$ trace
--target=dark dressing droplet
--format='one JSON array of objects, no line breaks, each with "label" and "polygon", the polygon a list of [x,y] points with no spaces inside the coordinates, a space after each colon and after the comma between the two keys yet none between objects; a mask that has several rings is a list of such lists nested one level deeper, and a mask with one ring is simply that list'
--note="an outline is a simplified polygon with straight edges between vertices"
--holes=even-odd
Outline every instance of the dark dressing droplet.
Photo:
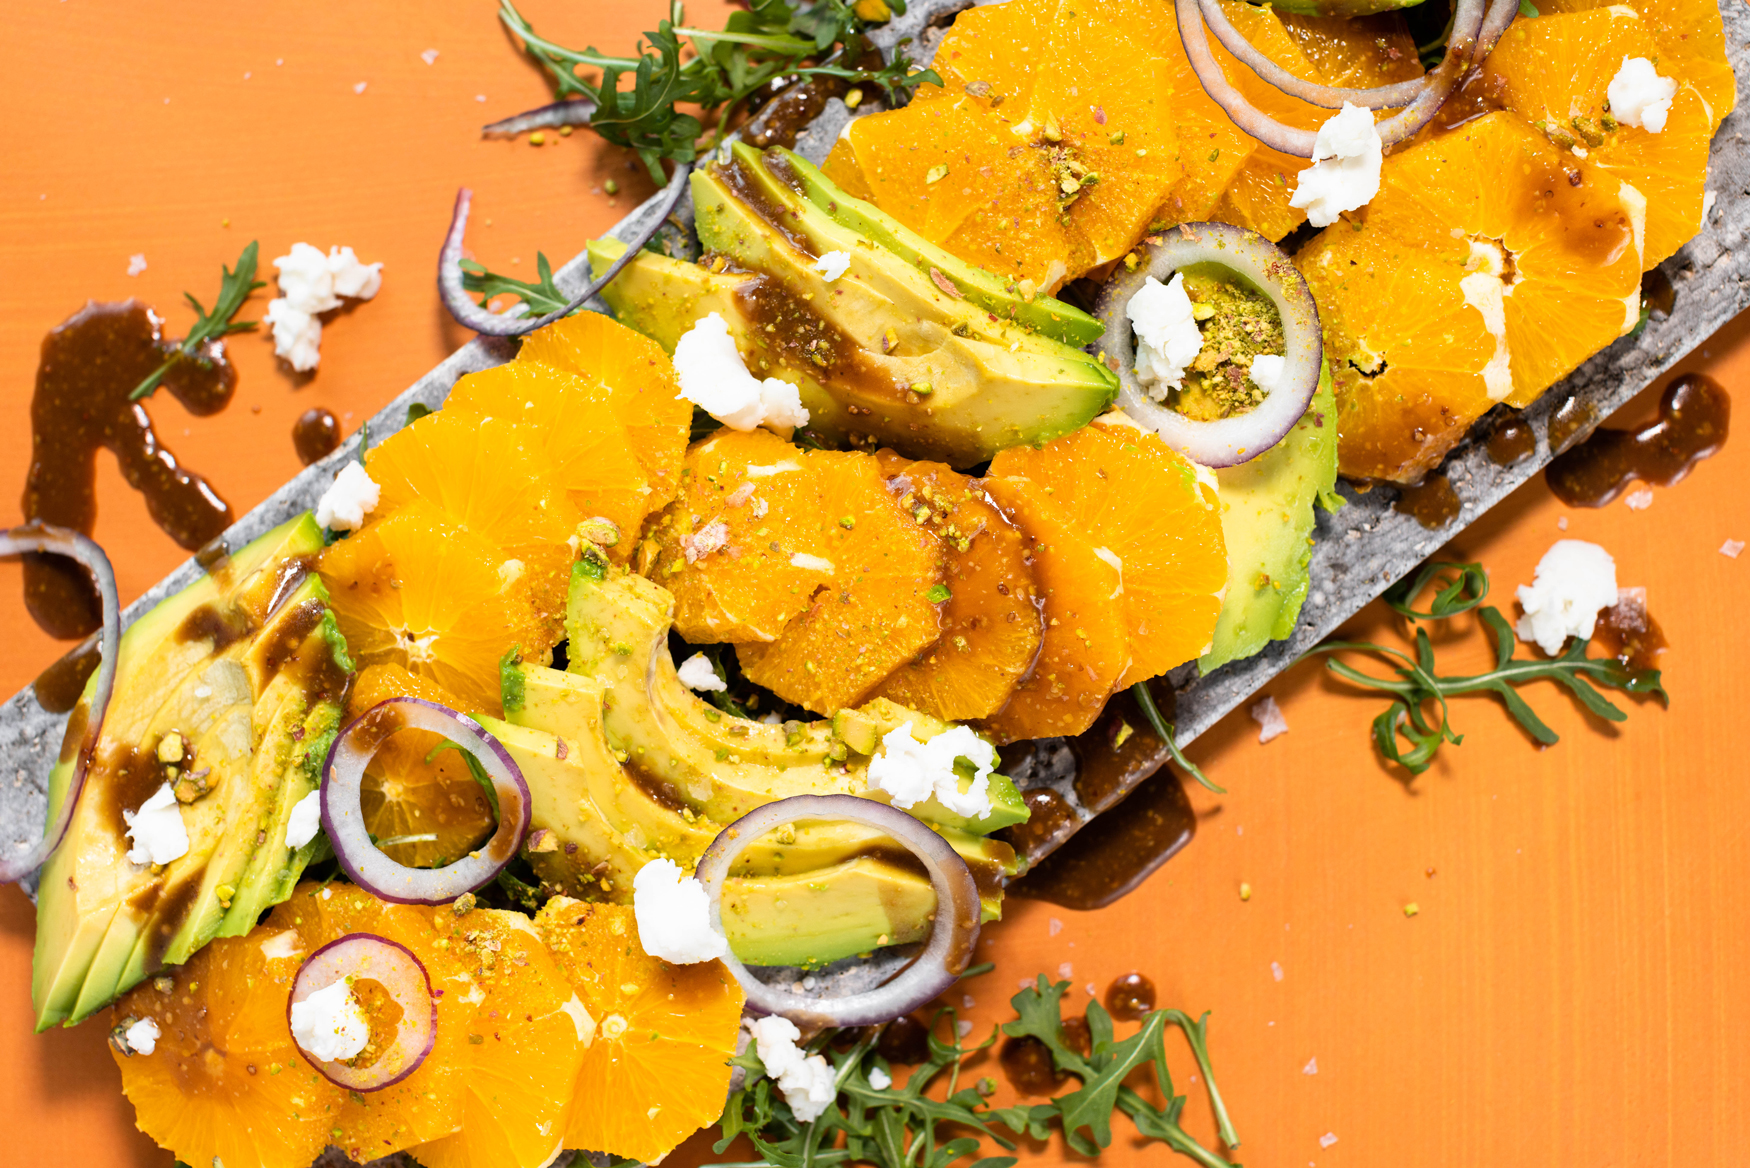
[{"label": "dark dressing droplet", "polygon": [[96,640],[92,639],[74,648],[43,671],[33,683],[34,694],[39,704],[47,711],[58,714],[71,711],[79,699],[89,678],[101,661]]},{"label": "dark dressing droplet", "polygon": [[320,460],[338,448],[341,440],[340,424],[334,414],[326,408],[314,407],[302,413],[294,425],[292,437],[295,449],[303,465],[308,466]]},{"label": "dark dressing droplet", "polygon": [[1151,980],[1139,973],[1132,972],[1114,979],[1105,993],[1105,1005],[1109,1013],[1117,1020],[1128,1021],[1139,1021],[1154,1009],[1156,1002],[1156,989]]},{"label": "dark dressing droplet", "polygon": [[1548,426],[1549,445],[1553,454],[1559,455],[1585,435],[1596,422],[1596,412],[1592,406],[1571,395],[1561,402],[1552,414]]},{"label": "dark dressing droplet", "polygon": [[1659,486],[1671,486],[1683,478],[1696,463],[1722,449],[1729,432],[1730,396],[1718,382],[1701,374],[1689,374],[1674,380],[1662,395],[1658,420],[1637,430],[1600,429],[1581,444],[1555,458],[1546,470],[1546,480],[1555,495],[1570,506],[1601,507],[1615,499],[1629,483],[1636,480]]},{"label": "dark dressing droplet", "polygon": [[1431,474],[1419,485],[1401,488],[1400,496],[1393,504],[1393,509],[1414,519],[1426,529],[1435,530],[1444,526],[1457,517],[1463,505],[1445,475]]},{"label": "dark dressing droplet", "polygon": [[1535,433],[1529,424],[1518,414],[1513,414],[1502,420],[1491,433],[1486,442],[1486,452],[1491,462],[1498,466],[1509,467],[1514,465],[1535,453],[1537,444]]},{"label": "dark dressing droplet", "polygon": [[1592,639],[1606,655],[1615,657],[1632,670],[1639,671],[1660,668],[1659,658],[1668,649],[1668,642],[1659,625],[1647,609],[1644,589],[1620,589],[1617,604],[1599,614]]},{"label": "dark dressing droplet", "polygon": [[1067,1076],[1061,1076],[1056,1072],[1049,1050],[1043,1042],[1032,1036],[1007,1037],[1000,1049],[999,1061],[1006,1078],[1017,1091],[1024,1095],[1043,1096],[1051,1094],[1066,1080]]},{"label": "dark dressing droplet", "polygon": [[914,1065],[927,1061],[929,1054],[927,1025],[913,1015],[908,1014],[900,1017],[887,1024],[876,1045],[876,1053],[891,1063]]}]

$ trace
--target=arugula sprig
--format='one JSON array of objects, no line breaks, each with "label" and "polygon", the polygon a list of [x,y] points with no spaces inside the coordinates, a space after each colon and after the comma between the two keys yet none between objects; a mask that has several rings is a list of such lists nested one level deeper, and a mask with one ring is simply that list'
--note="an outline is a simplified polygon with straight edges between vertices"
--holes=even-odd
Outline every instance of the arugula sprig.
[{"label": "arugula sprig", "polygon": [[[1212,1076],[1207,1047],[1207,1015],[1197,1021],[1176,1010],[1153,1012],[1136,1035],[1117,1043],[1110,1015],[1094,1001],[1087,1010],[1092,1052],[1084,1056],[1063,1043],[1062,1001],[1070,983],[1048,983],[1044,976],[1010,999],[1018,1017],[973,1046],[960,1039],[953,1008],[939,1010],[928,1034],[928,1057],[904,1082],[875,1087],[869,1072],[892,1070],[876,1052],[877,1033],[866,1033],[848,1050],[835,1049],[842,1031],[826,1030],[809,1044],[809,1052],[823,1054],[834,1068],[838,1099],[815,1121],[800,1124],[768,1077],[752,1045],[732,1062],[747,1072],[742,1087],[730,1097],[721,1121],[722,1138],[714,1148],[721,1155],[738,1135],[746,1135],[762,1158],[719,1168],[797,1168],[856,1163],[885,1168],[944,1168],[970,1159],[969,1168],[1011,1168],[1016,1156],[978,1156],[985,1138],[1012,1152],[1020,1135],[1040,1141],[1061,1130],[1072,1150],[1091,1155],[1112,1144],[1111,1116],[1124,1111],[1144,1137],[1157,1139],[1208,1168],[1235,1168],[1199,1142],[1179,1124],[1186,1097],[1175,1094],[1166,1061],[1164,1037],[1168,1025],[1183,1029],[1207,1084],[1222,1140],[1231,1148],[1239,1143]],[[987,1103],[995,1085],[988,1080],[962,1086],[962,1063],[997,1043],[999,1033],[1044,1042],[1058,1072],[1079,1078],[1081,1087],[1052,1100],[997,1109]],[[1126,1076],[1142,1066],[1152,1066],[1166,1106],[1157,1107],[1123,1083]],[[955,1037],[938,1037],[941,1028]],[[931,1092],[939,1082],[941,1098]]]},{"label": "arugula sprig", "polygon": [[185,298],[195,311],[198,319],[179,344],[155,371],[146,377],[129,395],[129,401],[137,401],[153,393],[176,363],[187,359],[201,360],[199,350],[206,342],[238,332],[256,329],[258,321],[237,322],[232,319],[254,291],[265,286],[265,282],[255,279],[258,261],[258,241],[251,241],[242,251],[235,269],[222,267],[221,288],[210,313],[192,294],[184,293]]},{"label": "arugula sprig", "polygon": [[[592,46],[578,52],[539,36],[510,0],[500,0],[500,20],[522,43],[526,52],[545,70],[559,98],[583,97],[594,105],[589,124],[604,140],[635,150],[658,185],[666,183],[661,161],[693,162],[699,155],[706,119],[715,117],[715,133],[706,149],[716,149],[755,95],[778,78],[832,77],[880,88],[890,100],[901,98],[923,82],[941,83],[932,70],[914,71],[903,53],[873,69],[856,68],[855,59],[861,55],[863,23],[845,0],[817,0],[810,4],[793,4],[788,0],[752,0],[747,9],[733,12],[721,32],[687,27],[679,0],[672,1],[669,16],[635,46],[633,57],[610,56]],[[578,70],[600,71],[593,83]],[[698,108],[698,114],[680,111],[680,105]],[[890,5],[902,13],[903,2]]]},{"label": "arugula sprig", "polygon": [[1153,731],[1166,747],[1172,760],[1209,791],[1218,794],[1225,794],[1226,790],[1210,781],[1200,769],[1183,754],[1175,739],[1175,725],[1164,718],[1148,688],[1147,681],[1133,684],[1131,691],[1133,697]]},{"label": "arugula sprig", "polygon": [[[1427,770],[1443,744],[1461,745],[1463,738],[1450,725],[1450,699],[1467,693],[1494,693],[1510,714],[1537,742],[1550,746],[1560,739],[1537,715],[1517,690],[1533,681],[1548,680],[1566,687],[1591,712],[1611,722],[1625,722],[1627,714],[1603,695],[1600,686],[1637,696],[1651,694],[1670,704],[1657,669],[1636,670],[1614,657],[1588,657],[1588,642],[1575,637],[1557,658],[1517,657],[1518,642],[1512,626],[1496,607],[1480,603],[1488,591],[1487,577],[1479,563],[1428,565],[1404,587],[1387,593],[1388,604],[1411,620],[1442,620],[1473,609],[1492,636],[1496,653],[1495,668],[1473,675],[1445,676],[1438,673],[1427,629],[1416,627],[1413,655],[1371,642],[1329,641],[1305,655],[1331,654],[1326,667],[1353,685],[1392,695],[1394,700],[1372,723],[1372,735],[1380,755],[1417,776]],[[1368,673],[1335,656],[1352,651],[1369,653],[1394,664],[1391,678]],[[1428,610],[1415,610],[1413,601],[1441,571],[1458,571],[1436,581],[1437,592]],[[1438,717],[1430,717],[1430,707],[1438,707]]]},{"label": "arugula sprig", "polygon": [[558,289],[554,281],[551,264],[544,253],[537,252],[537,282],[530,283],[490,271],[472,258],[460,260],[464,289],[470,292],[483,294],[485,302],[501,294],[517,295],[532,315],[543,316],[567,307],[571,298]]}]

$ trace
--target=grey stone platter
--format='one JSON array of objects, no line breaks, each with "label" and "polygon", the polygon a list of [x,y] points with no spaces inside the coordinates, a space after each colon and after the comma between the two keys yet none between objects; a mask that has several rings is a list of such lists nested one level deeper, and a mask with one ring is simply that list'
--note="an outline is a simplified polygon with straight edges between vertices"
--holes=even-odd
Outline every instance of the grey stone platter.
[{"label": "grey stone platter", "polygon": [[[1713,142],[1709,188],[1716,195],[1700,234],[1663,265],[1677,292],[1673,312],[1595,355],[1524,413],[1539,439],[1535,455],[1504,469],[1491,463],[1476,436],[1451,453],[1443,468],[1463,504],[1458,517],[1435,532],[1391,509],[1397,493],[1387,487],[1361,493],[1342,487],[1349,504],[1333,514],[1320,513],[1307,600],[1295,634],[1251,658],[1198,677],[1192,665],[1173,674],[1180,744],[1202,733],[1436,549],[1541,470],[1552,456],[1547,427],[1554,411],[1570,400],[1591,419],[1568,442],[1578,440],[1750,304],[1750,255],[1741,250],[1750,217],[1750,149],[1743,132],[1750,117],[1750,6],[1722,2],[1728,53],[1739,78],[1739,109],[1726,119]],[[45,819],[45,779],[60,747],[66,717],[43,710],[28,687],[0,705],[0,849],[26,849],[40,834]],[[403,427],[411,403],[439,407],[460,376],[503,363],[514,355],[515,343],[479,337],[456,352],[369,418],[369,433],[379,439]],[[341,448],[288,482],[230,528],[224,538],[233,549],[312,506],[342,464],[358,455],[357,432]],[[954,14],[970,6],[965,0],[914,0],[909,11],[873,38],[888,52],[904,40],[913,59],[927,61]],[[1043,765],[1020,777],[1024,786],[1053,786],[1075,812],[1078,820],[1032,851],[1035,861],[1060,845],[1092,817],[1073,788],[1073,768]],[[796,149],[820,162],[853,114],[836,98],[797,138]],[[196,579],[202,570],[191,558],[126,609],[124,625]],[[689,209],[684,205],[663,230],[671,254],[695,254]],[[654,198],[623,219],[609,234],[628,239],[656,213]],[[580,255],[558,272],[559,286],[575,290],[587,283],[587,260]],[[853,982],[878,977],[883,961],[844,971]]]}]

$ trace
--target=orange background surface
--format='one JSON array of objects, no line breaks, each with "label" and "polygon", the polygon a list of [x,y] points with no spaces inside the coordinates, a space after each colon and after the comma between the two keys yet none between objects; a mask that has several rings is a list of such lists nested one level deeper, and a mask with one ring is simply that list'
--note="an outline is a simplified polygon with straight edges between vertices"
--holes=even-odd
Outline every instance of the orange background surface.
[{"label": "orange background surface", "polygon": [[[1004,1016],[1017,981],[1040,971],[1071,978],[1078,998],[1135,969],[1157,982],[1161,1004],[1210,1011],[1217,1075],[1245,1141],[1234,1157],[1254,1166],[1742,1164],[1750,1086],[1750,765],[1744,762],[1750,561],[1719,554],[1726,538],[1750,539],[1750,443],[1741,437],[1644,510],[1567,511],[1535,480],[1448,549],[1491,567],[1502,606],[1558,533],[1600,542],[1616,556],[1621,583],[1643,585],[1673,644],[1665,665],[1672,709],[1639,702],[1621,727],[1588,718],[1549,684],[1528,695],[1563,740],[1540,751],[1487,699],[1462,700],[1453,711],[1466,741],[1409,786],[1372,755],[1366,728],[1381,703],[1334,686],[1316,666],[1300,666],[1272,684],[1292,731],[1263,747],[1244,712],[1229,718],[1189,752],[1230,794],[1193,793],[1202,821],[1195,842],[1127,900],[1093,914],[1016,901],[982,947],[998,970],[968,985],[981,1031]],[[191,320],[180,293],[208,299],[245,242],[260,239],[264,266],[298,239],[385,262],[383,293],[326,328],[320,371],[294,380],[258,335],[231,340],[241,386],[226,413],[193,420],[163,394],[149,406],[165,442],[243,512],[298,469],[289,430],[304,408],[327,405],[351,428],[464,340],[434,295],[435,258],[457,185],[476,190],[472,252],[497,270],[531,275],[537,248],[560,261],[627,210],[648,185],[609,198],[602,181],[632,177],[626,158],[582,133],[541,147],[480,138],[479,124],[547,101],[545,82],[501,34],[491,0],[218,3],[192,0],[9,0],[0,66],[0,522],[15,521],[29,447],[28,406],[41,336],[90,298],[142,297],[178,336]],[[9,1160],[27,1164],[169,1165],[135,1130],[98,1022],[33,1037],[27,1001],[33,911],[19,891],[0,889],[0,1100]],[[103,456],[99,529],[130,600],[182,558]],[[662,8],[658,3],[530,2],[529,15],[560,42],[623,51]],[[0,693],[25,685],[59,651],[23,614],[17,566],[0,564]],[[1694,359],[1734,389],[1750,380],[1750,322],[1738,321]],[[1456,672],[1484,659],[1481,634],[1462,622],[1441,652]],[[1166,1163],[1164,1146],[1134,1147],[1123,1119],[1108,1163]],[[1377,604],[1349,632],[1390,634]],[[1208,1113],[1192,1083],[1191,1123],[1208,1139]],[[719,5],[697,4],[692,20],[720,23]]]}]

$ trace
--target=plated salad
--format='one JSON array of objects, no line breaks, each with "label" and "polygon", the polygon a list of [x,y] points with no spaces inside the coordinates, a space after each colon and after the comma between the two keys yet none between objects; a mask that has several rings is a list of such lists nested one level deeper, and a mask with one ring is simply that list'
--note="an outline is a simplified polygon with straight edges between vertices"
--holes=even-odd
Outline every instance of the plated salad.
[{"label": "plated salad", "polygon": [[[1088,768],[1133,773],[1176,755],[1168,672],[1211,673],[1290,636],[1300,618],[1319,513],[1343,506],[1336,482],[1421,484],[1482,417],[1527,406],[1594,352],[1645,323],[1643,277],[1701,226],[1710,139],[1735,99],[1717,11],[1703,0],[1634,8],[1504,1],[1256,6],[1231,0],[1015,0],[967,9],[927,43],[884,57],[867,37],[893,14],[887,4],[761,0],[717,33],[685,27],[679,8],[633,60],[543,40],[506,0],[502,18],[553,77],[561,102],[495,127],[520,134],[584,125],[637,152],[663,189],[640,237],[593,241],[587,289],[510,280],[465,257],[466,191],[440,255],[440,295],[460,322],[518,344],[352,460],[328,459],[321,501],[243,546],[208,545],[199,579],[124,628],[107,559],[77,528],[36,522],[0,536],[0,553],[68,556],[77,605],[56,610],[71,636],[90,633],[40,842],[0,868],[5,880],[36,878],[38,930],[31,994],[38,1028],[102,1018],[141,1130],[194,1168],[303,1168],[326,1154],[361,1163],[397,1154],[429,1168],[541,1168],[570,1153],[653,1164],[713,1124],[770,1164],[987,1165],[979,1149],[1059,1133],[1080,1154],[1109,1146],[1113,1113],[1202,1165],[1226,1165],[1239,1141],[1212,1077],[1206,1019],[1155,1007],[1151,985],[1065,1018],[1063,984],[1040,977],[1014,997],[1002,1062],[1033,1065],[1039,1102],[998,1109],[960,1067],[975,1051],[950,996],[1038,845],[1074,831],[1061,793],[1014,779],[1067,741]],[[1427,713],[1450,693],[1490,689],[1529,727],[1518,679],[1555,677],[1599,711],[1599,687],[1662,694],[1646,645],[1588,658],[1594,617],[1620,608],[1613,567],[1582,548],[1545,560],[1525,620],[1548,658],[1516,658],[1512,626],[1484,607],[1501,656],[1495,674],[1447,679],[1420,655],[1389,680],[1344,673],[1394,697],[1374,729],[1383,751],[1414,772],[1452,733]],[[223,393],[221,339],[256,285],[253,243],[191,341],[164,345],[149,313],[88,314],[133,347],[122,395]],[[275,337],[313,364],[324,295],[369,298],[381,276],[350,253],[305,247],[275,322]],[[1432,565],[1392,599],[1412,621],[1477,609],[1489,586],[1475,565]],[[1185,1036],[1218,1122],[1218,1149],[1188,1135],[1166,1059],[1166,1029]],[[856,113],[819,166],[783,143],[831,101]],[[312,462],[339,441],[333,417],[311,420]]]}]

